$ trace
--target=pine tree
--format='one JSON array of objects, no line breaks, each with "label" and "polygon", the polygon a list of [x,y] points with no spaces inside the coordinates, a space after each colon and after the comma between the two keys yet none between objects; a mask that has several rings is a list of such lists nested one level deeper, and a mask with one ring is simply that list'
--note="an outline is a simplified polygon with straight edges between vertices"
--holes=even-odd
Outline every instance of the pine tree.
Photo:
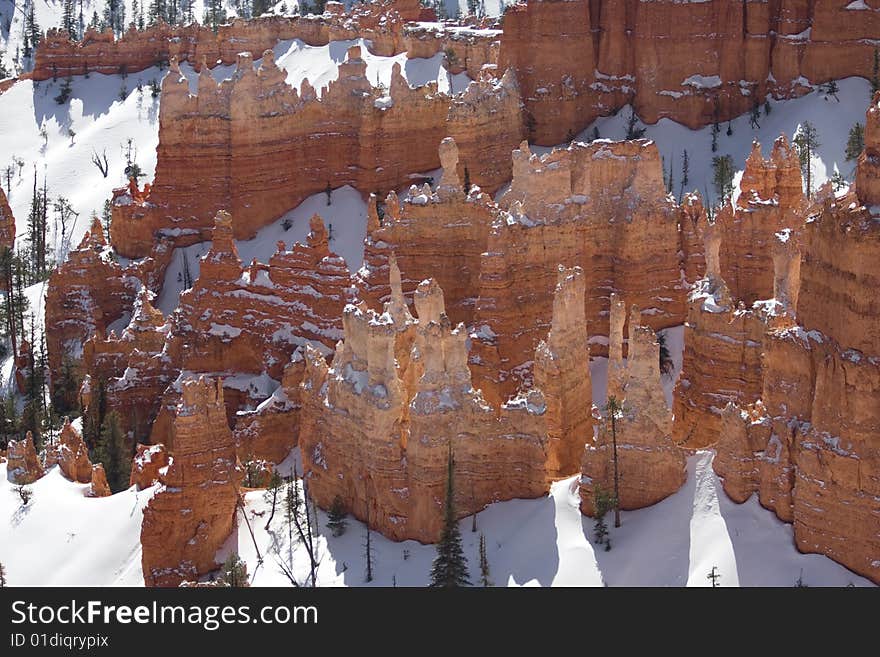
[{"label": "pine tree", "polygon": [[131,452],[125,435],[120,427],[120,416],[114,411],[107,413],[102,424],[98,443],[95,449],[95,460],[103,464],[110,489],[114,493],[127,488],[130,474]]},{"label": "pine tree", "polygon": [[35,3],[31,2],[25,18],[24,37],[24,57],[30,57],[37,47],[42,37],[41,29],[35,17],[34,7]]},{"label": "pine tree", "polygon": [[674,160],[671,156],[670,161],[667,185],[667,193],[672,193],[674,185],[674,173],[673,166]]},{"label": "pine tree", "polygon": [[619,500],[619,469],[618,452],[616,436],[616,423],[618,418],[623,412],[623,404],[612,395],[607,400],[605,407],[606,412],[611,421],[612,437],[613,459],[614,492],[613,496],[615,516],[615,527],[620,527],[621,523],[620,517]]},{"label": "pine tree", "polygon": [[683,195],[685,190],[690,183],[689,176],[689,158],[687,150],[684,150],[682,156],[682,177],[680,189],[679,200]]},{"label": "pine tree", "polygon": [[6,573],[5,569],[1,561],[0,564],[0,588],[4,588],[7,586]]},{"label": "pine tree", "polygon": [[728,121],[728,123],[726,133],[727,136],[732,136],[733,132],[732,125],[730,121]]},{"label": "pine tree", "polygon": [[490,569],[487,557],[485,535],[481,533],[480,536],[479,547],[480,579],[481,586],[486,587],[490,587],[493,585],[490,577]]},{"label": "pine tree", "polygon": [[594,532],[595,542],[599,545],[605,545],[605,551],[610,551],[611,547],[611,542],[609,536],[609,530],[605,518],[606,514],[613,508],[616,508],[616,501],[614,496],[597,484],[594,489],[594,509],[595,513]]},{"label": "pine tree", "polygon": [[845,154],[847,161],[857,160],[864,148],[864,128],[861,123],[857,123],[850,129],[847,142]]},{"label": "pine tree", "polygon": [[713,183],[718,198],[725,202],[729,198],[733,190],[733,178],[735,173],[732,159],[730,155],[716,156],[712,159],[713,172]]},{"label": "pine tree", "polygon": [[720,128],[717,121],[713,123],[711,131],[712,136],[711,149],[712,152],[717,152],[718,144],[717,139],[720,132]]},{"label": "pine tree", "polygon": [[245,587],[249,586],[246,564],[240,558],[238,554],[233,552],[226,559],[221,569],[220,581],[230,587]]},{"label": "pine tree", "polygon": [[444,525],[439,543],[437,545],[437,555],[432,565],[431,578],[431,587],[457,587],[470,585],[468,570],[462,547],[461,538],[455,511],[454,494],[454,459],[452,449],[450,444],[448,454],[446,494],[444,513]]},{"label": "pine tree", "polygon": [[366,567],[365,578],[365,582],[371,582],[373,579],[373,562],[371,540],[371,528],[369,514],[369,503],[367,507],[366,532],[364,547],[364,554]]},{"label": "pine tree", "polygon": [[70,39],[74,41],[78,39],[77,30],[77,20],[75,6],[75,0],[63,0],[63,6],[62,21],[61,25],[64,30],[68,32]]},{"label": "pine tree", "polygon": [[470,175],[468,167],[464,167],[464,189],[465,195],[469,194],[471,187],[471,182]]},{"label": "pine tree", "polygon": [[347,528],[347,523],[346,519],[347,515],[346,509],[343,500],[338,494],[334,499],[328,513],[328,518],[327,527],[331,529],[331,533],[336,537],[343,535]]},{"label": "pine tree", "polygon": [[638,118],[635,114],[634,110],[630,107],[630,114],[627,122],[626,133],[626,140],[632,140],[641,139],[644,135],[646,131],[645,126],[637,126]]},{"label": "pine tree", "polygon": [[271,512],[265,526],[266,531],[269,531],[270,526],[275,514],[279,491],[280,491],[283,481],[278,471],[273,469],[273,471],[268,483],[266,491],[264,496],[266,500],[271,503]]},{"label": "pine tree", "polygon": [[880,51],[875,47],[873,54],[873,65],[871,83],[872,98],[880,89]]},{"label": "pine tree", "polygon": [[805,180],[806,192],[807,198],[811,198],[812,190],[812,158],[815,151],[821,145],[818,139],[818,134],[816,129],[809,121],[805,121],[799,128],[793,142],[798,153],[802,174]]}]

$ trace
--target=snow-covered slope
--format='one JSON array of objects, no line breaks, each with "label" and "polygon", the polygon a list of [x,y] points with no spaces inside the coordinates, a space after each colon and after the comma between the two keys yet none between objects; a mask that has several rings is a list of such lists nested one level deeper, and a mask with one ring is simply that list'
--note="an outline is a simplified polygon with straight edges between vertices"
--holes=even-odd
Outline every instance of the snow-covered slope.
[{"label": "snow-covered slope", "polygon": [[5,463],[0,466],[0,560],[4,565],[10,585],[143,585],[141,566],[141,549],[139,539],[143,508],[155,492],[153,487],[137,493],[134,488],[105,498],[89,498],[84,496],[90,485],[69,482],[55,465],[43,478],[28,486],[33,492],[33,499],[23,507],[14,486],[8,482]]},{"label": "snow-covered slope", "polygon": [[[493,584],[504,586],[709,586],[708,573],[716,565],[721,586],[792,586],[801,575],[808,586],[871,585],[825,556],[799,554],[794,546],[792,528],[761,507],[754,497],[739,506],[728,500],[711,468],[712,452],[706,450],[688,459],[688,481],[680,491],[651,508],[622,513],[622,527],[611,529],[612,551],[593,545],[592,520],[579,514],[575,477],[555,483],[547,497],[496,503],[477,515],[477,533],[471,532],[471,518],[460,521],[463,543],[473,582],[478,578],[478,546],[480,533],[485,534]],[[67,481],[56,467],[32,486],[34,499],[23,509],[13,486],[6,481],[6,465],[0,465],[0,556],[11,585],[142,585],[139,537],[143,508],[155,490],[136,492],[132,489],[102,499],[83,497],[88,486]],[[346,534],[335,539],[326,528],[326,515],[319,510],[319,586],[426,586],[436,548],[411,541],[394,543],[375,533],[371,535],[374,582],[365,583],[363,549],[366,526],[349,518]],[[269,505],[260,490],[246,494],[246,509],[263,561],[260,565],[250,533],[239,514],[239,526],[218,555],[219,560],[236,550],[247,563],[253,586],[289,585],[276,560],[288,558],[288,532],[279,508],[268,532]],[[305,578],[308,558],[301,547],[293,548],[296,576]]]},{"label": "snow-covered slope", "polygon": [[[678,198],[682,176],[682,152],[687,149],[689,161],[689,183],[684,192],[696,190],[714,200],[716,195],[713,185],[712,157],[730,155],[737,173],[733,181],[737,187],[754,139],[762,144],[765,157],[769,157],[773,142],[779,135],[784,135],[791,141],[801,123],[808,121],[816,127],[820,144],[814,155],[812,169],[814,190],[823,184],[838,170],[845,179],[852,180],[856,162],[844,160],[849,129],[856,123],[864,123],[866,110],[870,100],[870,84],[862,78],[848,78],[840,81],[836,99],[825,95],[819,88],[802,98],[784,101],[771,101],[771,112],[766,116],[762,105],[758,128],[750,126],[750,116],[744,115],[730,122],[732,136],[727,136],[727,123],[720,124],[717,152],[711,150],[711,126],[693,131],[668,119],[661,119],[656,125],[646,126],[645,137],[655,141],[664,159],[666,172],[672,167],[674,193]],[[600,119],[574,138],[588,142],[597,127],[601,138],[624,139],[631,108],[625,106],[614,116]],[[550,150],[536,147],[535,152]]]}]

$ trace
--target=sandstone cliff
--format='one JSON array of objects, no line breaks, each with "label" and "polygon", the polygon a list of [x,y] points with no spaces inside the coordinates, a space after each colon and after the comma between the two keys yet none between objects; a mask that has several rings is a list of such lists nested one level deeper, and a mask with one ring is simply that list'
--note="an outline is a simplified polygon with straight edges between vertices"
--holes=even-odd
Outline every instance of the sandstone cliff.
[{"label": "sandstone cliff", "polygon": [[731,406],[724,414],[725,435],[719,442],[715,469],[724,479],[724,489],[737,502],[757,491],[762,504],[774,510],[781,519],[793,522],[795,541],[800,551],[822,553],[880,584],[880,543],[877,532],[880,521],[880,448],[877,438],[880,421],[880,339],[878,309],[872,302],[878,282],[876,264],[880,255],[880,225],[875,218],[875,185],[880,165],[872,155],[880,148],[876,120],[880,107],[880,96],[876,96],[869,111],[866,149],[858,164],[856,188],[834,193],[829,186],[823,188],[805,225],[801,241],[802,256],[799,268],[789,266],[785,257],[777,258],[777,284],[786,290],[780,303],[786,310],[785,321],[769,328],[764,337],[762,402],[742,410]]},{"label": "sandstone cliff", "polygon": [[508,154],[523,136],[519,91],[512,75],[472,82],[465,92],[452,98],[437,92],[436,83],[412,89],[395,63],[389,91],[372,87],[360,49],[354,45],[339,68],[339,77],[320,94],[305,80],[299,90],[286,84],[286,73],[275,65],[273,51],[264,51],[261,66],[255,71],[250,53],[240,53],[233,77],[217,84],[206,70],[200,73],[197,96],[189,94],[189,85],[174,63],[163,81],[156,177],[149,191],[140,198],[121,189],[114,197],[111,239],[118,252],[130,256],[146,255],[159,234],[175,238],[179,246],[207,239],[214,213],[222,209],[232,213],[236,238],[246,238],[314,193],[348,184],[360,190],[392,190],[404,184],[411,173],[438,168],[437,145],[446,135],[454,136],[473,182],[493,192],[510,177]]},{"label": "sandstone cliff", "polygon": [[473,387],[467,363],[466,332],[462,324],[454,327],[446,314],[442,289],[432,279],[421,282],[413,296],[418,319],[413,319],[405,305],[396,267],[392,265],[392,293],[382,315],[361,306],[348,305],[344,317],[345,338],[339,344],[331,367],[312,348],[307,349],[303,381],[300,444],[311,495],[326,508],[338,494],[354,515],[395,540],[413,538],[423,542],[436,541],[441,529],[447,450],[453,448],[456,464],[457,511],[462,516],[479,510],[492,501],[542,495],[552,479],[578,470],[578,456],[592,427],[589,411],[582,410],[584,390],[589,390],[583,304],[583,273],[577,270],[560,273],[552,332],[541,348],[540,361],[543,381],[562,373],[546,394],[535,388],[508,402],[497,413]]},{"label": "sandstone cliff", "polygon": [[589,125],[598,116],[606,115],[626,104],[631,104],[644,122],[651,123],[666,117],[695,128],[743,114],[769,96],[786,99],[809,91],[808,85],[856,75],[871,78],[876,35],[880,33],[880,8],[875,3],[792,0],[780,2],[754,2],[750,0],[710,0],[690,3],[679,0],[535,0],[513,6],[505,13],[498,62],[498,70],[516,69],[530,126],[530,140],[545,145],[558,144]]},{"label": "sandstone cliff", "polygon": [[679,206],[665,193],[659,155],[653,141],[615,142],[600,140],[588,145],[576,143],[541,157],[532,154],[525,142],[513,154],[513,179],[509,190],[500,201],[507,210],[498,212],[489,234],[480,269],[479,294],[476,303],[470,360],[476,384],[490,402],[496,405],[532,382],[533,351],[549,328],[557,265],[580,266],[587,272],[585,307],[588,335],[596,354],[603,354],[607,348],[609,295],[617,290],[642,308],[643,322],[656,330],[684,322],[686,286],[698,277],[702,259],[694,231],[701,207],[692,205]]},{"label": "sandstone cliff", "polygon": [[[684,452],[672,441],[672,413],[667,406],[660,379],[659,344],[653,329],[639,324],[640,316],[638,307],[631,308],[629,323],[628,354],[625,366],[621,363],[624,304],[620,302],[611,305],[611,326],[619,328],[609,336],[609,403],[603,411],[597,439],[588,441],[582,456],[582,473],[579,487],[582,511],[590,516],[595,513],[595,499],[597,488],[612,494],[614,490],[615,439],[619,489],[619,504],[621,509],[630,510],[652,505],[675,492],[684,484],[686,477],[686,462]],[[616,380],[613,392],[611,388],[612,372]],[[610,405],[613,396],[617,406]]]},{"label": "sandstone cliff", "polygon": [[177,407],[171,426],[174,448],[166,474],[160,473],[160,488],[145,508],[141,534],[142,562],[146,586],[175,586],[186,580],[196,579],[217,567],[214,555],[233,529],[242,474],[235,450],[234,440],[227,424],[221,383],[203,380],[190,380],[183,382],[181,403]]}]

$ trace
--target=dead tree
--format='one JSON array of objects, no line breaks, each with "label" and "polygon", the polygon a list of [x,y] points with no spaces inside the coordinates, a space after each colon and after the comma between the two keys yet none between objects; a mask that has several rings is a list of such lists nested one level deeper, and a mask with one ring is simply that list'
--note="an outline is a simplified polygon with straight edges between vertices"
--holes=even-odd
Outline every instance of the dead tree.
[{"label": "dead tree", "polygon": [[109,169],[108,159],[106,153],[106,149],[103,150],[101,155],[98,155],[96,151],[93,148],[93,154],[91,158],[92,163],[98,168],[104,178],[107,178]]}]

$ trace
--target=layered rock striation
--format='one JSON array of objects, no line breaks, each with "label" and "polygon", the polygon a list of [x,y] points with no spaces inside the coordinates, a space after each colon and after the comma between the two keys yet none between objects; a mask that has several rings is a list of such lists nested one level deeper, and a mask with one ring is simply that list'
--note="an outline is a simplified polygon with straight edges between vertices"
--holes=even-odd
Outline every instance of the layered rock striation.
[{"label": "layered rock striation", "polygon": [[439,164],[436,146],[446,136],[454,137],[473,181],[492,192],[509,179],[508,154],[523,136],[519,91],[512,75],[472,82],[465,92],[452,98],[438,92],[435,82],[421,88],[411,88],[395,62],[389,91],[372,87],[359,46],[352,46],[339,69],[339,77],[319,94],[306,80],[298,91],[286,83],[286,73],[275,64],[273,51],[265,51],[259,68],[255,70],[250,53],[240,53],[233,77],[218,84],[204,68],[199,76],[198,95],[192,95],[175,62],[163,81],[156,177],[148,193],[139,196],[122,189],[114,195],[111,239],[118,252],[135,258],[147,254],[157,236],[171,236],[181,245],[205,240],[214,214],[221,209],[232,212],[236,239],[251,237],[260,227],[278,218],[311,194],[348,184],[360,190],[389,190],[399,188],[413,172],[434,170]]},{"label": "layered rock striation", "polygon": [[214,556],[234,527],[240,486],[243,475],[236,453],[234,440],[227,423],[221,383],[201,379],[185,381],[182,386],[182,398],[171,425],[174,448],[166,473],[159,472],[160,487],[145,509],[141,532],[143,574],[146,586],[177,586],[183,581],[196,579],[217,567]]},{"label": "layered rock striation", "polygon": [[618,0],[535,0],[510,7],[505,14],[498,63],[499,70],[516,69],[531,130],[529,139],[543,145],[558,144],[589,125],[595,119],[629,103],[647,124],[667,117],[694,129],[748,112],[768,98],[790,98],[807,92],[815,84],[856,75],[871,79],[876,36],[880,33],[880,8],[873,2],[843,2],[795,0],[780,2],[754,2],[750,0],[708,0],[703,2]]},{"label": "layered rock striation", "polygon": [[594,515],[597,494],[601,491],[613,495],[615,488],[615,459],[617,471],[620,509],[631,510],[655,504],[678,490],[686,481],[686,461],[684,451],[672,441],[672,413],[667,405],[660,378],[659,353],[660,347],[655,333],[650,327],[639,325],[640,313],[638,307],[632,307],[630,313],[626,364],[621,362],[625,308],[621,299],[615,298],[611,306],[611,324],[614,329],[609,337],[609,402],[603,410],[596,439],[588,441],[582,456],[582,473],[579,484],[582,511],[588,515]]},{"label": "layered rock striation", "polygon": [[488,400],[497,404],[531,383],[534,350],[549,328],[557,265],[580,266],[587,272],[585,307],[588,334],[597,355],[607,351],[609,299],[612,292],[624,293],[642,309],[642,321],[656,330],[680,324],[684,321],[686,288],[698,277],[702,256],[695,229],[703,207],[690,197],[681,207],[664,190],[659,154],[653,141],[613,142],[601,140],[588,144],[576,143],[540,157],[532,154],[525,142],[513,154],[513,180],[490,231],[480,267],[479,295],[476,302],[470,361],[476,382]]},{"label": "layered rock striation", "polygon": [[583,315],[583,274],[578,270],[561,271],[557,289],[557,310],[549,338],[541,345],[540,368],[544,381],[559,377],[546,393],[535,388],[508,402],[496,412],[473,386],[467,363],[467,334],[463,324],[454,327],[446,314],[443,293],[434,280],[422,281],[414,295],[417,320],[407,310],[398,276],[392,275],[392,295],[381,315],[361,305],[348,305],[344,318],[345,333],[330,367],[313,349],[307,349],[302,389],[302,415],[300,443],[309,491],[319,505],[328,506],[338,495],[354,515],[395,540],[435,541],[440,535],[448,450],[454,453],[458,513],[463,516],[477,511],[492,501],[542,495],[552,479],[578,471],[578,456],[592,428],[590,413],[583,411],[583,394],[590,389]]},{"label": "layered rock striation", "polygon": [[880,254],[880,232],[873,181],[880,177],[880,165],[875,157],[880,139],[876,124],[880,108],[880,96],[876,96],[869,111],[866,149],[859,161],[855,188],[834,193],[829,185],[822,189],[802,231],[800,268],[788,266],[780,257],[776,277],[786,292],[775,300],[787,309],[787,322],[769,328],[764,337],[762,402],[743,408],[731,406],[724,413],[725,433],[719,441],[715,469],[724,479],[725,492],[738,502],[757,492],[762,505],[774,510],[780,518],[793,523],[797,549],[826,555],[880,584],[880,535],[880,445],[877,438],[880,421],[880,338],[875,291],[879,282],[875,265]]}]

